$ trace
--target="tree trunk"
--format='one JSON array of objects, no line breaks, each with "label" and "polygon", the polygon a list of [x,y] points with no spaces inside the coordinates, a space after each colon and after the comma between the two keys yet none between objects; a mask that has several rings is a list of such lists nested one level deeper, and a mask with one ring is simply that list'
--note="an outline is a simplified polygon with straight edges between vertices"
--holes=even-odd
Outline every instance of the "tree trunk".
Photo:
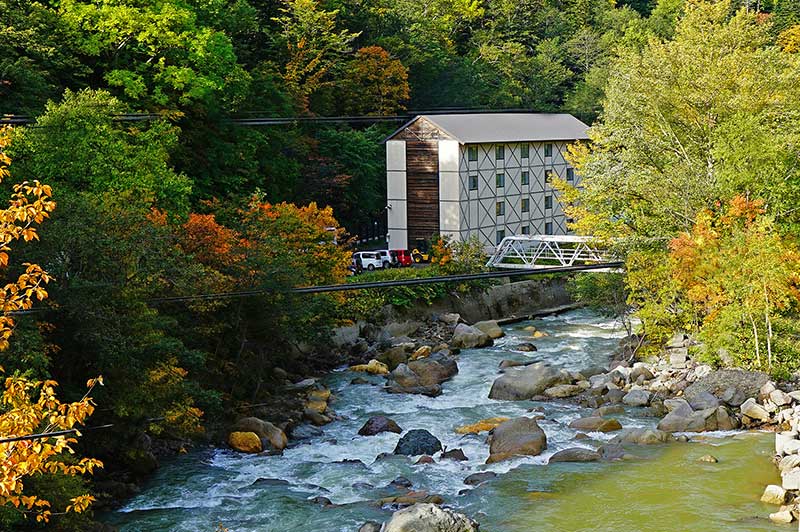
[{"label": "tree trunk", "polygon": [[748,317],[752,325],[754,337],[755,346],[755,350],[757,363],[759,368],[761,367],[760,353],[758,333],[756,324],[752,316],[748,312]]}]

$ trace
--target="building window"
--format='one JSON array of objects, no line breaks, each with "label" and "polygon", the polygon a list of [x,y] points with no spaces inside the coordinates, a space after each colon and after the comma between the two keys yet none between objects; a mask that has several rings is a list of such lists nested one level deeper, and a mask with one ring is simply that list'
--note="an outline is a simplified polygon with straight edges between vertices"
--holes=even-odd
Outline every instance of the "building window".
[{"label": "building window", "polygon": [[552,235],[553,233],[553,226],[552,222],[546,222],[545,225],[545,234],[548,235]]},{"label": "building window", "polygon": [[545,157],[552,157],[553,147],[554,146],[550,143],[546,143],[544,147],[544,153]]},{"label": "building window", "polygon": [[503,160],[504,158],[504,146],[502,145],[497,145],[495,149],[495,152],[496,160]]},{"label": "building window", "polygon": [[505,203],[501,201],[496,203],[496,216],[504,216],[505,214]]},{"label": "building window", "polygon": [[504,188],[505,177],[503,173],[498,173],[496,176],[496,187],[499,188]]},{"label": "building window", "polygon": [[523,235],[527,235],[530,234],[530,226],[529,226],[526,225],[521,227],[521,232]]},{"label": "building window", "polygon": [[572,168],[567,168],[566,171],[566,180],[572,182],[570,181],[574,181],[574,169]]},{"label": "building window", "polygon": [[477,146],[468,146],[468,161],[477,161],[478,159],[478,150]]},{"label": "building window", "polygon": [[524,197],[521,201],[521,208],[522,212],[529,212],[530,203],[530,199]]},{"label": "building window", "polygon": [[503,230],[498,230],[496,233],[496,244],[500,244],[505,237],[505,231]]},{"label": "building window", "polygon": [[520,157],[524,159],[529,158],[529,144],[525,143],[526,144],[521,144],[520,149]]},{"label": "building window", "polygon": [[478,190],[478,176],[476,175],[470,175],[469,178],[469,190]]},{"label": "building window", "polygon": [[553,196],[551,195],[546,195],[544,198],[544,208],[547,209],[552,209],[553,207]]},{"label": "building window", "polygon": [[546,170],[545,173],[545,182],[549,184],[555,176],[555,172],[552,170]]},{"label": "building window", "polygon": [[521,184],[524,185],[529,185],[529,172],[524,170],[521,174]]}]

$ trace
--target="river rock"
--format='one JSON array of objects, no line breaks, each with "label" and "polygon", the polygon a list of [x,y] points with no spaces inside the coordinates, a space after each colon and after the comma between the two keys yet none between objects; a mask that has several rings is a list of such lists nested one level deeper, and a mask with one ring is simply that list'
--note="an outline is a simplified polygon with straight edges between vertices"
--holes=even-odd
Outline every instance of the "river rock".
[{"label": "river rock", "polygon": [[627,429],[616,435],[611,441],[611,443],[645,445],[665,443],[670,441],[671,437],[670,433],[656,429],[642,428]]},{"label": "river rock", "polygon": [[425,358],[411,361],[407,364],[408,368],[419,376],[419,385],[424,386],[429,386],[442,383],[450,379],[458,373],[458,367],[454,358],[438,353]]},{"label": "river rock", "polygon": [[778,524],[788,524],[793,523],[794,517],[791,510],[782,510],[781,511],[769,514],[769,519],[774,522]]},{"label": "river rock", "polygon": [[788,493],[783,487],[775,485],[767,485],[760,500],[768,504],[783,505],[787,500]]},{"label": "river rock", "polygon": [[378,416],[374,416],[368,419],[358,432],[359,435],[366,436],[372,436],[384,432],[390,432],[399,434],[403,432],[401,428],[393,419],[380,415]]},{"label": "river rock", "polygon": [[473,323],[473,327],[487,334],[490,338],[495,339],[503,337],[505,334],[499,325],[497,321],[493,320],[488,320],[486,321],[481,321],[474,324]]},{"label": "river rock", "polygon": [[415,465],[429,464],[436,463],[432,456],[426,455],[422,455],[415,463]]},{"label": "river rock", "polygon": [[461,448],[455,448],[457,449],[448,450],[441,453],[440,459],[448,459],[458,461],[467,461],[468,459]]},{"label": "river rock", "polygon": [[544,395],[551,398],[565,398],[574,396],[580,394],[583,390],[582,386],[567,384],[561,384],[544,390]]},{"label": "river rock", "polygon": [[484,347],[492,344],[492,340],[490,336],[477,328],[461,323],[456,326],[450,345],[456,348],[466,349],[478,347]]},{"label": "river rock", "polygon": [[484,419],[472,424],[459,427],[454,430],[458,434],[477,434],[481,432],[493,430],[496,427],[502,423],[510,419],[507,417],[496,417]]},{"label": "river rock", "polygon": [[617,419],[608,419],[600,417],[587,417],[574,420],[569,424],[570,428],[588,432],[610,432],[622,429],[622,426]]},{"label": "river rock", "polygon": [[602,397],[604,402],[614,404],[621,403],[626,394],[623,390],[617,389],[609,389]]},{"label": "river rock", "polygon": [[705,390],[720,398],[731,406],[740,406],[733,402],[729,402],[723,395],[729,388],[736,389],[738,395],[744,396],[742,403],[746,398],[757,396],[760,390],[769,379],[765,373],[754,371],[748,371],[736,369],[721,369],[712,372],[696,381],[686,388],[685,395],[692,398],[698,390]]},{"label": "river rock", "polygon": [[793,469],[785,471],[781,472],[782,482],[782,487],[786,490],[800,490],[800,469]]},{"label": "river rock", "polygon": [[504,369],[514,367],[524,366],[529,364],[529,362],[512,360],[508,359],[505,359],[500,362],[499,369]]},{"label": "river rock", "polygon": [[688,411],[683,407],[677,408],[673,410],[659,422],[657,428],[662,431],[669,432],[701,432],[707,430],[717,430],[716,408],[713,408],[696,412],[692,411],[690,406],[688,406]]},{"label": "river rock", "polygon": [[410,489],[413,485],[411,481],[407,478],[400,476],[402,477],[398,477],[388,484],[390,485],[386,486],[393,489]]},{"label": "river rock", "polygon": [[776,389],[769,393],[769,398],[772,403],[779,407],[791,404],[793,398],[788,394],[779,389]]},{"label": "river rock", "polygon": [[547,446],[545,433],[533,418],[522,417],[509,420],[498,425],[489,437],[490,453],[487,463],[492,463],[520,455],[538,456]]},{"label": "river rock", "polygon": [[751,397],[742,404],[740,408],[742,414],[752,419],[764,422],[769,421],[770,415],[765,408],[758,404],[755,399]]},{"label": "river rock", "polygon": [[701,456],[697,461],[699,462],[710,463],[718,463],[719,461],[717,458],[712,455],[709,454]]},{"label": "river rock", "polygon": [[361,526],[358,530],[358,532],[380,532],[382,525],[379,523],[372,521],[368,521]]},{"label": "river rock", "polygon": [[800,455],[795,454],[782,457],[778,463],[778,467],[781,472],[789,471],[789,470],[800,467]]},{"label": "river rock", "polygon": [[640,363],[636,363],[633,368],[630,374],[629,378],[631,382],[638,382],[641,376],[643,381],[653,380],[655,377],[650,369]]},{"label": "river rock", "polygon": [[240,452],[249,453],[260,453],[262,450],[262,442],[258,435],[252,432],[232,432],[229,434],[228,441],[229,445],[234,449]]},{"label": "river rock", "polygon": [[515,346],[514,349],[518,351],[527,352],[533,352],[537,351],[537,347],[532,343],[528,342],[524,342]]},{"label": "river rock", "polygon": [[726,404],[733,407],[739,407],[747,398],[744,393],[740,390],[734,387],[727,387],[720,395],[720,400]]},{"label": "river rock", "polygon": [[384,326],[382,330],[387,335],[391,337],[406,337],[411,336],[419,330],[422,325],[419,321],[412,321],[399,322],[391,322]]},{"label": "river rock", "polygon": [[464,515],[445,508],[441,508],[433,504],[420,503],[398,511],[394,513],[389,521],[384,525],[383,532],[479,532],[478,524]]},{"label": "river rock", "polygon": [[478,485],[482,483],[497,477],[497,473],[490,471],[486,471],[484,472],[475,473],[470,475],[464,479],[464,484],[469,485]]},{"label": "river rock", "polygon": [[712,394],[705,390],[701,390],[692,397],[688,398],[688,402],[693,410],[703,410],[711,408],[717,408],[721,402]]},{"label": "river rock", "polygon": [[560,371],[544,362],[540,362],[521,368],[510,368],[507,372],[496,379],[492,385],[489,395],[490,399],[507,400],[526,400],[542,393],[547,389],[555,385],[568,382],[569,378]]},{"label": "river rock", "polygon": [[233,430],[239,432],[250,432],[255,433],[261,440],[266,440],[273,449],[280,451],[286,448],[288,441],[286,434],[280,429],[271,423],[255,417],[246,417],[238,420],[234,426]]},{"label": "river rock", "polygon": [[559,451],[552,456],[550,458],[548,463],[569,462],[587,462],[598,461],[601,457],[599,453],[590,449],[576,447],[574,448],[570,448]]},{"label": "river rock", "polygon": [[622,405],[615,404],[617,405],[608,405],[602,406],[598,408],[593,411],[592,416],[603,416],[619,414],[622,414],[626,411]]},{"label": "river rock", "polygon": [[423,429],[412,429],[402,436],[395,447],[394,454],[411,456],[424,455],[432,455],[442,450],[442,446],[440,441],[428,431]]},{"label": "river rock", "polygon": [[413,371],[405,364],[399,364],[389,375],[388,386],[395,386],[399,388],[408,388],[415,387],[420,385],[420,378],[418,374]]},{"label": "river rock", "polygon": [[631,406],[636,406],[641,407],[649,405],[651,394],[647,390],[641,389],[633,389],[624,396],[623,395],[622,402],[625,404]]},{"label": "river rock", "polygon": [[399,365],[408,362],[408,356],[406,348],[404,345],[398,345],[388,349],[376,357],[378,361],[386,365],[389,371],[393,370]]},{"label": "river rock", "polygon": [[461,319],[460,314],[456,313],[443,313],[438,316],[438,321],[439,321],[447,325],[453,326],[453,327],[457,325]]},{"label": "river rock", "polygon": [[324,425],[331,422],[332,420],[331,418],[312,409],[306,408],[303,412],[303,418],[318,426]]},{"label": "river rock", "polygon": [[410,357],[410,360],[416,360],[428,357],[432,351],[432,347],[424,345],[414,351]]},{"label": "river rock", "polygon": [[735,416],[731,415],[725,407],[721,406],[717,407],[716,416],[717,426],[716,430],[723,430],[727,431],[732,430],[739,428],[739,420]]},{"label": "river rock", "polygon": [[349,367],[351,371],[366,372],[372,374],[385,375],[389,373],[389,369],[387,365],[375,359],[371,359],[367,364],[362,364]]}]

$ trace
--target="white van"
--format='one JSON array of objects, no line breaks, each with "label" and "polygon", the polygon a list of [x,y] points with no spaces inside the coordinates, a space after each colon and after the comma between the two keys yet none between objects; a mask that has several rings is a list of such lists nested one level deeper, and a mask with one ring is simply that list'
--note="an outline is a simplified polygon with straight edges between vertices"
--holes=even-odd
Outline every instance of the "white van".
[{"label": "white van", "polygon": [[[353,264],[356,268],[356,272],[360,269],[365,269],[371,271],[376,269],[380,269],[384,267],[383,262],[379,254],[375,252],[357,252],[353,254]],[[360,268],[358,267],[360,262]]]}]

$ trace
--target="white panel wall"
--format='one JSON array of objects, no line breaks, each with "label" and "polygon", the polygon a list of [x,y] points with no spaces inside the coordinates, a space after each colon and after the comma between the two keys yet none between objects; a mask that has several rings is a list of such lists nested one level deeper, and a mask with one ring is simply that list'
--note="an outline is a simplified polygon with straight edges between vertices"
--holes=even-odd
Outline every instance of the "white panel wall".
[{"label": "white panel wall", "polygon": [[406,142],[401,140],[391,140],[386,142],[387,191],[388,245],[389,249],[408,249],[407,216],[406,163]]},{"label": "white panel wall", "polygon": [[459,182],[460,178],[459,169],[460,145],[458,141],[450,140],[440,140],[438,144],[439,162],[439,199],[440,235],[449,235],[456,239],[460,237]]}]

